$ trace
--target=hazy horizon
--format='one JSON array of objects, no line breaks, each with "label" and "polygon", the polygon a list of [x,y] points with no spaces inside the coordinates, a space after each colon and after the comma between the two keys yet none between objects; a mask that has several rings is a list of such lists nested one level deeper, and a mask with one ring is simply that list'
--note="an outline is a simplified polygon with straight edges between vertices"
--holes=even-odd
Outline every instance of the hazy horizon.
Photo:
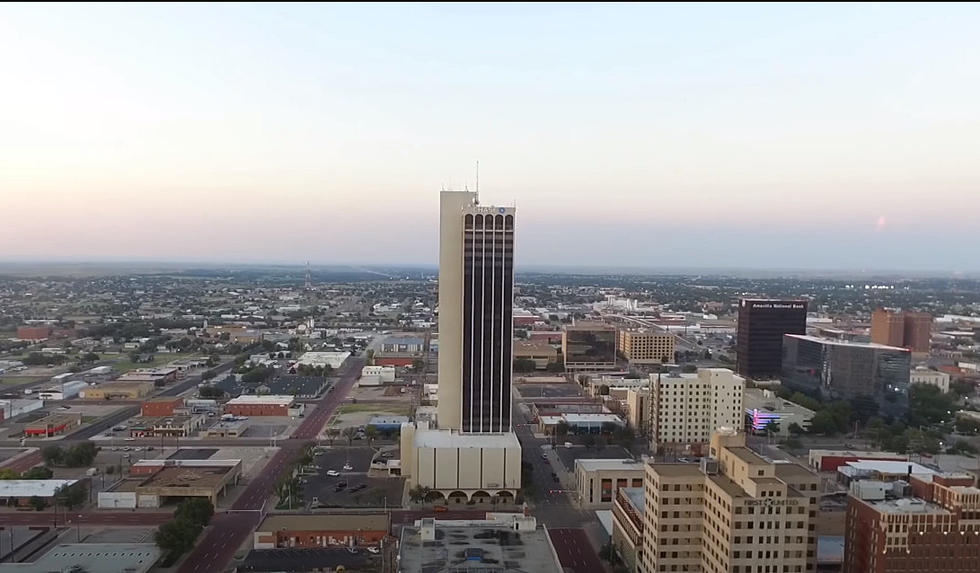
[{"label": "hazy horizon", "polygon": [[424,265],[437,260],[438,190],[475,186],[475,161],[481,161],[480,188],[484,203],[518,204],[516,264],[618,268],[685,268],[977,272],[980,267],[972,248],[980,217],[980,107],[980,40],[975,39],[980,6],[931,4],[789,5],[290,5],[56,5],[0,4],[0,55],[7,82],[0,94],[0,193],[7,217],[0,229],[0,261],[181,261],[200,264],[286,263]]}]

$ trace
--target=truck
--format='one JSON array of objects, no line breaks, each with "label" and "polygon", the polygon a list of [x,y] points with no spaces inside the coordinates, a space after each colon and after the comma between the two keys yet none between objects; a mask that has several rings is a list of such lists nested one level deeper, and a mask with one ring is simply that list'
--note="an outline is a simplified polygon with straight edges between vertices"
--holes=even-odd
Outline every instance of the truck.
[{"label": "truck", "polygon": [[94,476],[98,474],[98,469],[93,467],[94,468],[90,468],[86,471],[86,475],[90,477]]}]

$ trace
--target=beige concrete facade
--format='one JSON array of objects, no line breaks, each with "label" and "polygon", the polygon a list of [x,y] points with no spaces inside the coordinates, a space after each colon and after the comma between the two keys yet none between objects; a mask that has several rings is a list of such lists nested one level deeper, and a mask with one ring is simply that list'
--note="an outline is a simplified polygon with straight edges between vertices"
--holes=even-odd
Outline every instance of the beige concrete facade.
[{"label": "beige concrete facade", "polygon": [[923,367],[919,367],[910,372],[910,384],[924,384],[938,387],[944,393],[950,392],[950,376],[948,373],[927,369]]},{"label": "beige concrete facade", "polygon": [[401,451],[409,454],[401,457],[401,475],[407,479],[410,488],[418,485],[431,488],[453,504],[473,500],[479,502],[497,496],[512,501],[521,485],[521,446],[514,433],[488,434],[461,434],[451,430],[429,430],[426,423],[405,423],[401,431]]},{"label": "beige concrete facade", "polygon": [[802,466],[789,463],[774,464],[765,460],[746,447],[744,434],[714,433],[710,443],[710,457],[701,464],[646,464],[643,541],[638,570],[644,573],[687,570],[708,573],[802,573],[815,570],[816,542],[813,522],[820,478]]},{"label": "beige concrete facade", "polygon": [[650,403],[651,393],[649,389],[634,389],[632,388],[627,390],[625,400],[625,410],[627,422],[637,435],[649,438],[651,434],[649,424],[649,419],[651,407]]},{"label": "beige concrete facade", "polygon": [[633,487],[642,487],[645,471],[644,463],[629,459],[580,459],[575,461],[575,478],[577,498],[582,508],[611,508],[618,489]]},{"label": "beige concrete facade", "polygon": [[744,423],[743,395],[745,380],[728,369],[720,368],[700,368],[697,373],[663,374],[651,374],[650,424],[651,450],[658,452],[670,451],[684,453],[700,454],[713,432],[721,428],[742,428]]},{"label": "beige concrete facade", "polygon": [[537,370],[545,370],[549,364],[557,362],[558,356],[557,350],[552,346],[546,343],[529,341],[515,341],[513,348],[513,356],[515,360],[520,359],[527,359],[533,361]]},{"label": "beige concrete facade", "polygon": [[657,364],[674,362],[675,356],[675,336],[669,333],[640,330],[622,330],[619,334],[619,343],[620,351],[631,364]]},{"label": "beige concrete facade", "polygon": [[463,211],[477,202],[477,194],[472,192],[455,192],[443,191],[440,196],[439,291],[439,346],[438,377],[439,389],[438,418],[441,428],[460,429],[462,422],[462,385],[463,283]]}]

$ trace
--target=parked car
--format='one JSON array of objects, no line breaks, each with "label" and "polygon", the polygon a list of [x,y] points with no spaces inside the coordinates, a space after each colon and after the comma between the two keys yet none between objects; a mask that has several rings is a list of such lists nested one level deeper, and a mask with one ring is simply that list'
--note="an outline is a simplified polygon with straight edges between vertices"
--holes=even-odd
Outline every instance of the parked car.
[{"label": "parked car", "polygon": [[351,464],[347,463],[346,462],[342,469],[345,471],[349,471],[353,470],[353,466]]},{"label": "parked car", "polygon": [[328,470],[325,475],[332,477],[336,477],[340,475],[340,473],[336,470]]},{"label": "parked car", "polygon": [[135,441],[135,438],[133,437],[128,437],[123,441]]},{"label": "parked car", "polygon": [[444,512],[448,512],[448,507],[441,505],[437,506],[435,506],[434,511],[438,513]]},{"label": "parked car", "polygon": [[380,550],[378,548],[374,547],[367,547],[366,550],[371,553],[374,554],[379,554],[380,552]]},{"label": "parked car", "polygon": [[368,486],[367,485],[362,483],[356,486],[351,489],[352,492],[356,492],[364,489]]},{"label": "parked car", "polygon": [[358,552],[356,548],[352,547],[348,547],[347,550],[349,553],[353,554],[357,554]]}]

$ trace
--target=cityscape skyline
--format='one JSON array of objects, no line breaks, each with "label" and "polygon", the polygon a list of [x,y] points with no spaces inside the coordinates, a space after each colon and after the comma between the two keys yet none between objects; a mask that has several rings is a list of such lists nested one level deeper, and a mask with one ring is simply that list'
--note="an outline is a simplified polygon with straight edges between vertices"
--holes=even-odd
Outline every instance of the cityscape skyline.
[{"label": "cityscape skyline", "polygon": [[[440,188],[475,189],[478,159],[484,193],[498,205],[520,201],[523,221],[537,232],[526,236],[517,265],[558,264],[830,269],[976,271],[968,247],[980,196],[973,191],[980,177],[971,155],[977,144],[978,52],[970,39],[977,6],[869,6],[389,6],[376,11],[352,6],[67,6],[56,12],[24,4],[0,7],[0,53],[32,53],[32,59],[6,58],[12,88],[0,94],[0,194],[9,210],[32,214],[0,227],[4,260],[294,261],[298,244],[306,248],[300,259],[326,263],[434,263],[437,241],[435,205]],[[407,216],[418,222],[418,231],[405,236],[398,224]],[[933,246],[937,231],[945,237],[942,250]],[[911,30],[926,42],[907,42]]]}]

